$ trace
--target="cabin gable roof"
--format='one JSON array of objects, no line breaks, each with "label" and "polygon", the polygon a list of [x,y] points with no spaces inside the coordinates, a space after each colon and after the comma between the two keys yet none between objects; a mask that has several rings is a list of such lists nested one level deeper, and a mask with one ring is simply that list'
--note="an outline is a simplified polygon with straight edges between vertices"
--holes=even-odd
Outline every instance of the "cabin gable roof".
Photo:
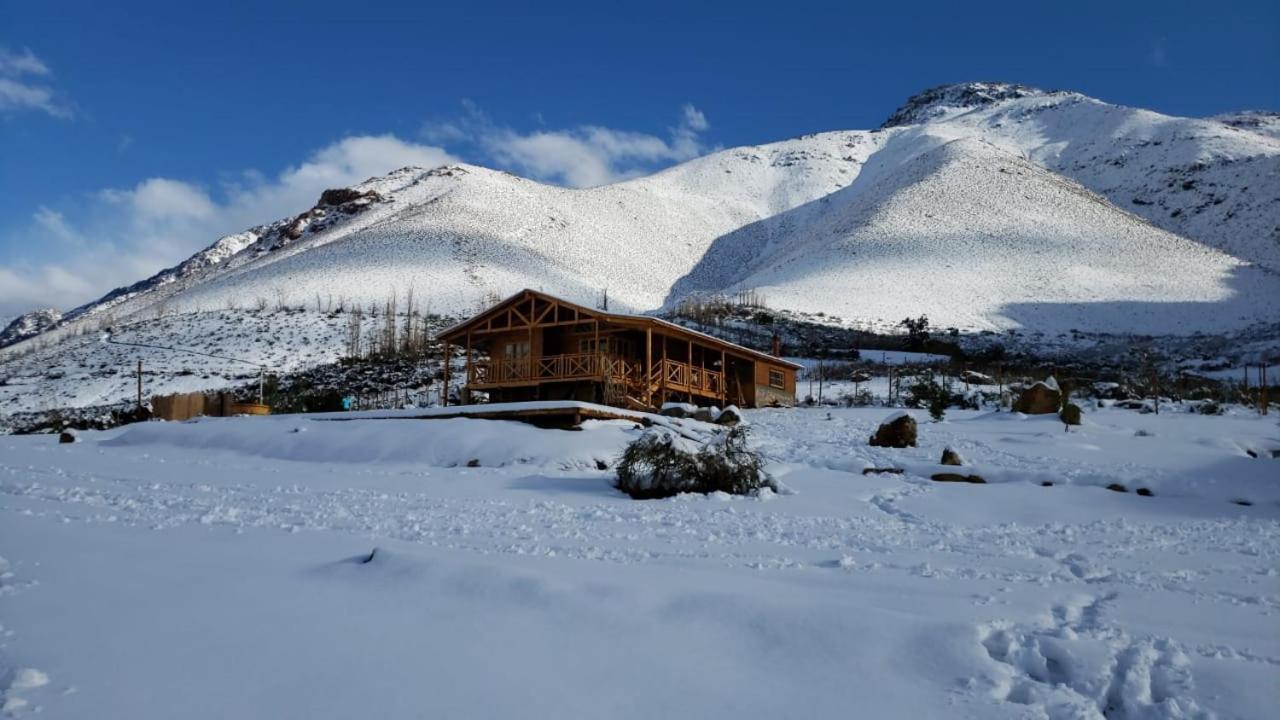
[{"label": "cabin gable roof", "polygon": [[800,370],[802,365],[758,351],[688,328],[673,322],[651,316],[609,312],[586,307],[539,291],[523,289],[485,310],[438,333],[437,338],[450,343],[464,336],[467,332],[514,307],[531,297],[572,309],[579,315],[587,319],[595,319],[613,324],[643,329],[647,327],[665,331],[669,334],[680,336],[724,349],[736,355],[743,355],[752,359]]}]

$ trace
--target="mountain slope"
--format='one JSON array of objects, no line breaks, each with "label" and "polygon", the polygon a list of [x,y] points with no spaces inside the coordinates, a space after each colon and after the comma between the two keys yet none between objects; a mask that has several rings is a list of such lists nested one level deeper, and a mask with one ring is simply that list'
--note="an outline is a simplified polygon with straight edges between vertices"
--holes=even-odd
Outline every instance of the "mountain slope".
[{"label": "mountain slope", "polygon": [[63,317],[62,313],[53,308],[43,308],[18,316],[0,331],[0,348],[17,343],[21,341],[35,336],[55,326]]},{"label": "mountain slope", "polygon": [[[1076,328],[1107,328],[1113,332],[1173,334],[1184,328],[1280,314],[1280,277],[1228,255],[1155,228],[1074,183],[982,141],[961,138],[904,160],[885,181],[855,185],[824,199],[821,220],[776,241],[777,250],[749,259],[727,238],[708,253],[705,264],[714,268],[739,267],[735,274],[696,271],[676,288],[678,292],[711,287],[755,288],[782,307],[883,321],[923,314],[944,325],[995,331],[1024,327],[1060,332]],[[881,153],[898,151],[892,144]]]},{"label": "mountain slope", "polygon": [[[43,351],[27,340],[0,354],[0,378],[10,372],[3,358],[35,351],[16,373],[25,376],[61,351],[58,342],[104,325],[144,324],[180,313],[202,313],[225,324],[241,311],[280,307],[366,307],[412,291],[419,306],[446,315],[469,312],[490,297],[533,286],[590,304],[606,289],[615,308],[643,312],[671,306],[687,294],[761,288],[772,306],[826,314],[850,322],[879,327],[924,312],[935,324],[963,329],[1193,334],[1230,332],[1275,318],[1280,288],[1280,141],[1267,132],[1266,113],[1198,121],[1112,105],[1080,95],[990,82],[934,88],[911,99],[879,130],[829,132],[765,145],[724,150],[629,182],[583,190],[559,188],[471,165],[401,169],[350,188],[329,190],[307,211],[226,237],[186,261],[74,311],[41,336]],[[207,321],[172,324],[172,328],[202,328],[200,337],[171,337],[175,345],[200,346],[210,334]],[[327,321],[316,342],[333,343],[342,334]],[[97,351],[82,338],[77,345],[81,366]],[[282,363],[278,347],[257,354]],[[308,357],[333,357],[331,347]]]},{"label": "mountain slope", "polygon": [[1019,91],[998,102],[982,99],[994,92],[929,91],[894,116],[903,118],[932,117],[934,121],[918,125],[894,125],[908,132],[948,139],[980,138],[1066,176],[1162,228],[1185,236],[1280,272],[1280,138],[1220,121],[1171,117],[1144,110],[1112,105],[1075,93],[1035,91],[1018,85]]}]

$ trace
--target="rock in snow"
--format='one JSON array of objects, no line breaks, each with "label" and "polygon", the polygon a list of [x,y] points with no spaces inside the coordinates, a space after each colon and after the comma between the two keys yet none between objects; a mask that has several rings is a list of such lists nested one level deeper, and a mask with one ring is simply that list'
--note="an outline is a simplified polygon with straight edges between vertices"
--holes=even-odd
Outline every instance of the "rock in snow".
[{"label": "rock in snow", "polygon": [[881,423],[874,435],[870,439],[870,445],[880,447],[904,448],[917,446],[917,423],[909,414],[900,411],[893,414]]}]

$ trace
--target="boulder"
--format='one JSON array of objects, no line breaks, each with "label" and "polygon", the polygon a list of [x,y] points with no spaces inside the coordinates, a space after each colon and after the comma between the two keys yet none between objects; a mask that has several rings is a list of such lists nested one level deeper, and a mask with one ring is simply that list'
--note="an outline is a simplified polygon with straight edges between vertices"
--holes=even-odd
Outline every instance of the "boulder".
[{"label": "boulder", "polygon": [[77,438],[74,432],[70,431],[62,431],[59,436],[59,443],[73,443],[77,441]]},{"label": "boulder", "polygon": [[712,408],[700,407],[693,412],[692,417],[695,420],[708,423],[713,422],[714,413]]},{"label": "boulder", "polygon": [[956,482],[976,484],[986,484],[985,479],[978,475],[974,474],[967,475],[959,473],[936,473],[931,476],[932,480],[938,482]]},{"label": "boulder", "polygon": [[904,469],[900,468],[891,468],[869,467],[862,470],[862,475],[875,474],[904,474]]},{"label": "boulder", "polygon": [[715,421],[718,424],[728,426],[735,426],[741,422],[742,418],[740,410],[735,406],[730,405],[723,410],[716,416]]},{"label": "boulder", "polygon": [[317,206],[338,206],[364,199],[373,200],[380,200],[381,196],[375,191],[362,191],[351,188],[336,188],[323,191]]},{"label": "boulder", "polygon": [[688,403],[680,403],[668,402],[661,407],[659,414],[665,416],[678,418],[682,419],[692,417],[697,410],[696,406]]},{"label": "boulder", "polygon": [[1136,490],[1136,494],[1140,496],[1146,497],[1150,497],[1154,496],[1153,491],[1145,487],[1141,487]]},{"label": "boulder", "polygon": [[883,422],[869,441],[871,446],[900,448],[913,447],[917,446],[917,423],[910,415],[904,412],[899,412],[892,415]]},{"label": "boulder", "polygon": [[1022,413],[1032,415],[1057,413],[1061,405],[1062,396],[1055,380],[1051,376],[1048,380],[1037,382],[1022,391],[1013,406],[1013,410]]},{"label": "boulder", "polygon": [[970,384],[985,385],[992,385],[996,384],[996,380],[989,375],[970,370],[965,370],[960,377],[962,381]]},{"label": "boulder", "polygon": [[1106,489],[1110,490],[1110,491],[1123,493],[1128,492],[1126,487],[1124,485],[1117,483],[1113,483],[1106,486]]},{"label": "boulder", "polygon": [[1067,402],[1062,407],[1059,416],[1063,423],[1067,425],[1081,425],[1082,421],[1082,412],[1080,406],[1073,403]]},{"label": "boulder", "polygon": [[960,455],[950,447],[946,447],[943,451],[940,463],[944,465],[959,466],[964,465]]}]

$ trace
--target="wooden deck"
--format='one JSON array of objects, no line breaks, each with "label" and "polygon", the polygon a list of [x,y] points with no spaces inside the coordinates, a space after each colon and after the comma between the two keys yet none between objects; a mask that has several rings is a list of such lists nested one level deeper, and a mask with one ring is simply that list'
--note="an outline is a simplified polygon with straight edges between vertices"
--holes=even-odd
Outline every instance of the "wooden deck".
[{"label": "wooden deck", "polygon": [[504,358],[471,362],[468,387],[479,390],[526,385],[530,386],[551,382],[593,380],[617,385],[626,389],[626,394],[638,398],[662,389],[678,392],[686,392],[713,398],[721,397],[724,387],[724,373],[666,359],[655,362],[647,378],[641,361],[601,354],[565,354],[530,358]]},{"label": "wooden deck", "polygon": [[551,428],[577,428],[584,420],[626,420],[636,422],[647,422],[645,413],[591,403],[571,401],[543,401],[535,402],[470,405],[443,407],[417,411],[375,411],[348,413],[329,413],[311,417],[315,420],[342,422],[360,420],[439,420],[460,418],[516,421]]}]

